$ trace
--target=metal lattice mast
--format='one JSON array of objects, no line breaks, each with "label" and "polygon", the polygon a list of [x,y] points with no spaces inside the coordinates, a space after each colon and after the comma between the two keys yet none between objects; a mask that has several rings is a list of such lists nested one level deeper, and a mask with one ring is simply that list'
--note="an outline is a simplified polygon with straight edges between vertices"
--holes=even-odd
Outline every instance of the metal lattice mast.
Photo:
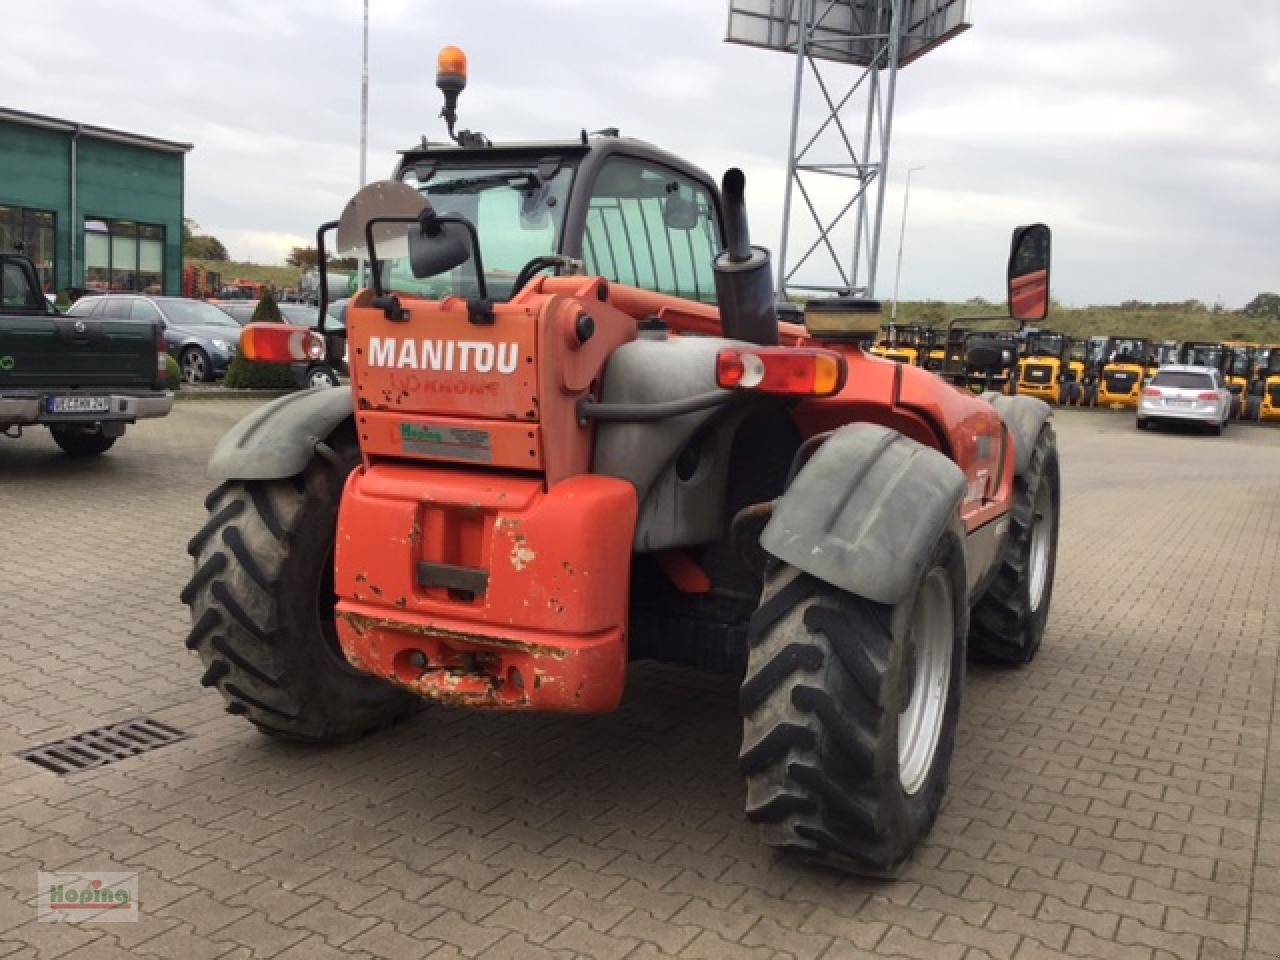
[{"label": "metal lattice mast", "polygon": [[967,0],[730,0],[728,40],[793,54],[795,66],[777,285],[781,296],[791,291],[845,292],[874,296],[884,206],[898,69],[967,27]]}]

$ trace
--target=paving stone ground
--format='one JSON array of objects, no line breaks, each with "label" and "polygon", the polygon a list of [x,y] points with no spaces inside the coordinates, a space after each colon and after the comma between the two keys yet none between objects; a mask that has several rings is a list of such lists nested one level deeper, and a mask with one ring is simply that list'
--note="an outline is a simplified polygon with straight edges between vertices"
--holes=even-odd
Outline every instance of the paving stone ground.
[{"label": "paving stone ground", "polygon": [[[203,464],[213,443],[251,404],[226,400],[183,402],[169,419],[139,426],[99,461],[67,460],[43,433],[0,442],[0,957],[362,958],[816,958],[911,957],[946,960],[1070,957],[1201,960],[1280,957],[1280,736],[1276,706],[1280,604],[1280,429],[1234,427],[1225,438],[1135,431],[1129,416],[1068,411],[1057,418],[1066,491],[1057,584],[1044,650],[1032,667],[1014,671],[970,667],[951,790],[934,833],[896,883],[868,883],[799,864],[761,847],[742,815],[743,789],[734,767],[739,731],[732,681],[652,666],[634,667],[625,708],[606,717],[496,716],[434,710],[359,744],[315,749],[273,743],[225,712],[181,642],[188,624],[176,596],[190,569],[183,545],[202,519]],[[190,740],[98,770],[59,779],[13,756],[19,749],[141,714],[190,731]],[[81,925],[36,923],[36,870],[137,871],[141,919],[136,923]]]}]

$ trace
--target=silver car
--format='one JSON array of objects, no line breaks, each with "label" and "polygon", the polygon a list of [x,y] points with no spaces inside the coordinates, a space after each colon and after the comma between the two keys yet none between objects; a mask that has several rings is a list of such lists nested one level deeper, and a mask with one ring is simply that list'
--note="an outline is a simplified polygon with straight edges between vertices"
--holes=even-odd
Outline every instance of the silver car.
[{"label": "silver car", "polygon": [[1207,425],[1219,436],[1229,422],[1232,400],[1230,391],[1225,387],[1221,372],[1214,367],[1174,364],[1161,367],[1143,389],[1138,409],[1136,422],[1139,429],[1145,429],[1151,422],[1189,422]]}]

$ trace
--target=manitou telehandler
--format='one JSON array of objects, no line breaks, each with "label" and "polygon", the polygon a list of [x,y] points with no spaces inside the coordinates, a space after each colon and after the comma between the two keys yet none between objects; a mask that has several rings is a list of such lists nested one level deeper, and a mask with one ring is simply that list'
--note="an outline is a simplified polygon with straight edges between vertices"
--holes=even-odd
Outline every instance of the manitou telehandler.
[{"label": "manitou telehandler", "polygon": [[[859,299],[810,300],[799,324],[779,322],[768,252],[748,242],[742,172],[729,170],[720,186],[684,160],[615,133],[508,146],[463,131],[452,145],[420,144],[403,152],[394,180],[368,185],[316,237],[323,270],[326,235],[372,262],[372,289],[359,290],[346,311],[351,387],[293,393],[260,408],[231,430],[212,454],[208,520],[190,542],[195,572],[182,594],[194,622],[187,642],[229,709],[271,736],[308,741],[347,741],[395,721],[424,701],[465,709],[601,713],[619,706],[630,660],[644,657],[740,673],[746,811],[770,843],[858,873],[892,876],[937,818],[953,753],[966,655],[1019,664],[1032,660],[1042,640],[1053,586],[1059,515],[1059,465],[1048,405],[1028,397],[971,397],[924,370],[871,357],[855,343],[880,325],[880,305]],[[1037,319],[1047,302],[1048,227],[1015,231],[1009,286],[1039,275],[1047,296],[1015,301],[1019,320]],[[323,349],[323,331],[266,324],[247,327],[241,349],[251,359],[294,359]],[[450,133],[463,76],[461,52],[445,50],[439,76]]]}]

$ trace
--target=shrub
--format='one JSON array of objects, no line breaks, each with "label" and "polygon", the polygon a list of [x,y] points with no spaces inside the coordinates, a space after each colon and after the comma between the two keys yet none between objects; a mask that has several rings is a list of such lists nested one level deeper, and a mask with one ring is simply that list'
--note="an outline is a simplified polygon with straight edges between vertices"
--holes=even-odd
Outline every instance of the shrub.
[{"label": "shrub", "polygon": [[162,384],[165,389],[172,390],[176,390],[180,389],[182,382],[181,370],[177,361],[171,355],[165,354],[165,371],[162,378]]},{"label": "shrub", "polygon": [[252,315],[252,322],[259,323],[283,323],[283,318],[270,287],[266,287]]},{"label": "shrub", "polygon": [[249,360],[240,355],[233,358],[225,376],[224,385],[228,388],[271,389],[293,389],[297,387],[289,365]]}]

